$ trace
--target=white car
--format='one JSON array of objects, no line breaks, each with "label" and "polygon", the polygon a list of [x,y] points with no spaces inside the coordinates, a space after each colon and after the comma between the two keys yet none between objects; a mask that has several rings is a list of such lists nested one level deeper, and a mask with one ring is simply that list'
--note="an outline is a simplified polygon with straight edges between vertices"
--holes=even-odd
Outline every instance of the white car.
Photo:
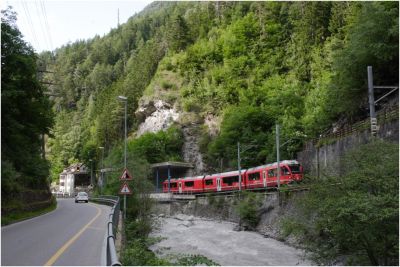
[{"label": "white car", "polygon": [[80,192],[76,195],[75,199],[75,203],[79,203],[77,202],[83,201],[87,203],[88,203],[89,197],[88,199],[88,194],[85,192]]}]

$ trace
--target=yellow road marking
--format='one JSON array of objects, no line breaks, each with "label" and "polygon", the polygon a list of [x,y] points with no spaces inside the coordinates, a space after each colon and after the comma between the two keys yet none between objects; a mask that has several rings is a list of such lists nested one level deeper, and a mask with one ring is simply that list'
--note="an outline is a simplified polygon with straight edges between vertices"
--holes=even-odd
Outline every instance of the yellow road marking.
[{"label": "yellow road marking", "polygon": [[72,245],[87,228],[99,217],[102,211],[101,210],[101,209],[95,206],[90,204],[91,206],[95,207],[98,211],[95,217],[87,224],[77,233],[59,249],[44,265],[45,266],[49,266],[53,265],[58,258],[68,249],[70,245]]}]

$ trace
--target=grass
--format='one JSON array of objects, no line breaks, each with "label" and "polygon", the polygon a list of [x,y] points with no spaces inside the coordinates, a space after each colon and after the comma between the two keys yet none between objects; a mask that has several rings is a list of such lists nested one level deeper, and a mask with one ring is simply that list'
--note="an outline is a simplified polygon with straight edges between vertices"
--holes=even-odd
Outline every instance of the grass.
[{"label": "grass", "polygon": [[1,224],[2,226],[25,220],[42,215],[52,211],[56,209],[57,205],[57,201],[53,201],[51,205],[48,207],[43,209],[32,211],[26,211],[16,212],[11,214],[7,214],[7,215],[2,214],[1,220]]}]

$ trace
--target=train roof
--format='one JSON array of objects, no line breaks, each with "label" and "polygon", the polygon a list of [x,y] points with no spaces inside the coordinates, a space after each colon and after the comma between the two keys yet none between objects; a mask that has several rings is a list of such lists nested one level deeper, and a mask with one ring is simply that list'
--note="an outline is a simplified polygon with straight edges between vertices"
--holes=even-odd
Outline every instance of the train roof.
[{"label": "train roof", "polygon": [[[264,165],[251,168],[247,169],[247,171],[251,171],[261,169],[268,167],[273,167],[277,165],[277,162],[273,162],[275,163],[272,163]],[[300,163],[296,160],[282,160],[284,161],[280,161],[280,166],[283,165],[291,165],[298,164]]]},{"label": "train roof", "polygon": [[[204,175],[200,175],[202,176],[188,177],[172,178],[170,180],[171,182],[175,182],[179,180],[193,180],[200,179],[204,178]],[[167,179],[163,182],[168,182],[168,179]]]},{"label": "train roof", "polygon": [[205,175],[202,175],[193,177],[188,177],[178,178],[181,179],[185,180],[189,180],[194,179],[192,180],[200,179],[204,178]]},{"label": "train roof", "polygon": [[[206,177],[209,176],[226,176],[233,175],[237,174],[238,176],[239,172],[238,170],[234,170],[236,171],[232,171],[220,173],[206,175]],[[242,175],[245,171],[246,173],[246,169],[242,169],[241,171]]]}]

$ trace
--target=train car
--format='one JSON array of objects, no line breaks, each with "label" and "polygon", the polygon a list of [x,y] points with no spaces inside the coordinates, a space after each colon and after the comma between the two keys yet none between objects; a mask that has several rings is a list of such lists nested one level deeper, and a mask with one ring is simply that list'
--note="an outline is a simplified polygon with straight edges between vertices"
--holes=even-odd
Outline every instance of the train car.
[{"label": "train car", "polygon": [[[175,193],[179,193],[178,184],[178,180],[181,180],[179,179],[170,179],[170,186],[168,186],[169,180],[168,182],[168,179],[163,182],[163,193],[169,193],[167,192]],[[170,187],[170,191],[168,190]]]},{"label": "train car", "polygon": [[194,177],[189,177],[181,179],[179,179],[178,184],[178,189],[179,193],[191,194],[196,193],[202,193],[204,189],[203,188],[203,180],[204,176],[198,176]]},{"label": "train car", "polygon": [[[220,191],[220,182],[218,186],[217,185],[217,177],[214,175],[206,175],[203,179],[203,188],[204,192],[215,192]],[[216,189],[219,188],[219,190]]]},{"label": "train car", "polygon": [[[209,192],[230,191],[239,190],[239,171],[230,171],[232,172],[227,172],[209,175],[205,176],[203,180],[204,180],[203,184],[204,190],[204,192]],[[241,185],[242,189],[245,189],[245,174],[246,170],[242,170],[241,173],[242,178],[241,179]]]},{"label": "train car", "polygon": [[[190,177],[176,178],[170,180],[170,192],[173,193],[187,193],[185,194],[199,193],[203,192],[203,180],[204,176],[198,176],[194,177]],[[166,193],[168,192],[168,180],[163,181],[163,192]]]},{"label": "train car", "polygon": [[[273,163],[248,169],[245,177],[246,189],[265,188],[272,187],[276,187],[278,183],[277,180],[277,162]],[[291,183],[295,181],[301,181],[303,178],[303,169],[299,162],[295,160],[285,160],[280,162],[280,184],[286,184]]]}]

